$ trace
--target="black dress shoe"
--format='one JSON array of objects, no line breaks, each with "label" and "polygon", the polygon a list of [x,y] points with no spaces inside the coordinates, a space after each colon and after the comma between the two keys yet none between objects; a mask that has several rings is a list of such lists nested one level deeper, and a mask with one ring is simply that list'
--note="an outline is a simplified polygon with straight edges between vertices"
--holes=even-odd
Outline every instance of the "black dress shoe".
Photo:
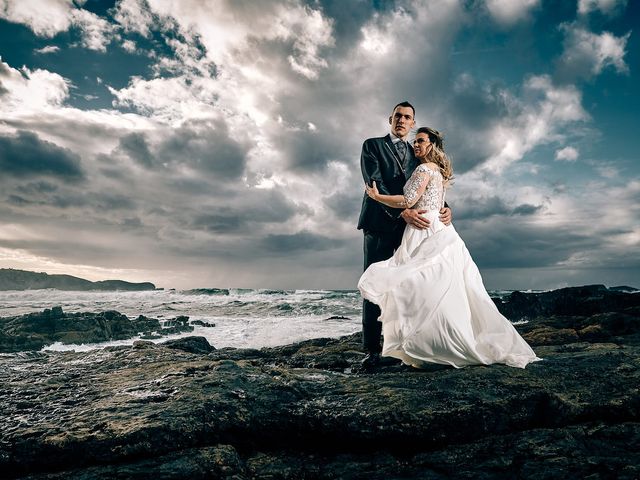
[{"label": "black dress shoe", "polygon": [[376,352],[371,352],[361,361],[361,368],[365,371],[369,371],[375,368],[380,365],[381,359],[380,353]]}]

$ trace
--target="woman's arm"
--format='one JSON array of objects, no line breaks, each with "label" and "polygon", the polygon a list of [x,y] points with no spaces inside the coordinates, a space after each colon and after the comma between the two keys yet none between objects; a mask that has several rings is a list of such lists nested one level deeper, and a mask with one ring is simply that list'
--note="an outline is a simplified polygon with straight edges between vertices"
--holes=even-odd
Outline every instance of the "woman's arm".
[{"label": "woman's arm", "polygon": [[377,186],[374,180],[371,187],[365,184],[365,189],[367,194],[370,198],[390,207],[395,208],[403,209],[408,208],[408,206],[404,195],[390,195],[380,194],[378,191]]},{"label": "woman's arm", "polygon": [[365,189],[368,196],[373,199],[390,207],[401,209],[411,208],[423,194],[431,176],[423,170],[416,170],[405,187],[405,195],[387,195],[379,193],[377,186],[374,180],[371,187],[365,184]]}]

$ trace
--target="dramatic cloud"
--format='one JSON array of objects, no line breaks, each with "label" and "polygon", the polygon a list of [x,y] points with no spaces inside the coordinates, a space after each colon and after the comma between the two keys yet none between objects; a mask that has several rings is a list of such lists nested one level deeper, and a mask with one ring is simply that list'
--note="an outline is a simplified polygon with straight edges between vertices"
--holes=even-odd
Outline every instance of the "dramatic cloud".
[{"label": "dramatic cloud", "polygon": [[[635,141],[624,128],[608,130],[605,143],[598,132],[600,117],[616,119],[615,108],[636,97],[630,25],[625,16],[613,17],[627,2],[579,1],[575,19],[539,1],[402,0],[395,2],[352,2],[347,9],[341,2],[296,0],[230,1],[119,0],[106,11],[93,2],[49,1],[19,2],[0,0],[0,21],[24,24],[33,31],[33,43],[0,64],[0,215],[0,258],[6,265],[77,274],[153,281],[165,287],[234,286],[313,288],[353,288],[362,267],[362,235],[355,229],[363,195],[359,158],[363,139],[389,133],[387,119],[394,104],[408,98],[417,108],[417,126],[432,125],[445,133],[445,147],[454,160],[455,186],[446,194],[458,229],[483,270],[489,288],[526,285],[541,289],[581,278],[604,282],[588,269],[619,265],[618,257],[638,246],[637,184],[628,181],[637,171]],[[561,42],[536,42],[554,28]],[[607,214],[594,217],[594,204],[607,204]],[[606,31],[591,32],[596,22],[605,22]],[[531,45],[527,55],[517,44]]]}]

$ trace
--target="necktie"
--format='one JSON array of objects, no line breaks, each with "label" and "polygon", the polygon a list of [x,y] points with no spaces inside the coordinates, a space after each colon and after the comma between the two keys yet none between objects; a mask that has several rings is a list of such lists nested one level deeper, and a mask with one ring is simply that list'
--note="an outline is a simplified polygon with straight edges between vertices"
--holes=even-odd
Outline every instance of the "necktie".
[{"label": "necktie", "polygon": [[398,153],[400,159],[402,163],[404,163],[406,158],[407,148],[407,144],[403,141],[401,140],[396,143],[396,149]]}]

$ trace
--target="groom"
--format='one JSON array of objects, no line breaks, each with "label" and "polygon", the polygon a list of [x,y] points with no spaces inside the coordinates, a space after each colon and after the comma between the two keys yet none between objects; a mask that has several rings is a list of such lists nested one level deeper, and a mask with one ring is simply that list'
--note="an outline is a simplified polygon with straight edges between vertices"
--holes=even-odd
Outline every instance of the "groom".
[{"label": "groom", "polygon": [[[403,187],[418,163],[411,147],[406,141],[411,130],[415,125],[415,109],[409,102],[405,101],[396,105],[389,119],[390,133],[383,137],[371,138],[364,141],[361,156],[361,168],[364,182],[371,186],[374,180],[380,193],[390,195],[403,194]],[[430,221],[420,216],[427,211],[407,209],[400,211],[384,205],[371,199],[365,193],[362,205],[358,226],[364,232],[364,270],[373,263],[391,258],[396,248],[400,245],[406,223],[420,229],[429,228]],[[378,320],[380,310],[378,306],[364,299],[363,306],[363,347],[368,352],[361,366],[367,371],[379,365],[381,351],[380,338],[382,326]],[[446,206],[440,212],[440,220],[447,225],[451,223],[451,210]]]}]

